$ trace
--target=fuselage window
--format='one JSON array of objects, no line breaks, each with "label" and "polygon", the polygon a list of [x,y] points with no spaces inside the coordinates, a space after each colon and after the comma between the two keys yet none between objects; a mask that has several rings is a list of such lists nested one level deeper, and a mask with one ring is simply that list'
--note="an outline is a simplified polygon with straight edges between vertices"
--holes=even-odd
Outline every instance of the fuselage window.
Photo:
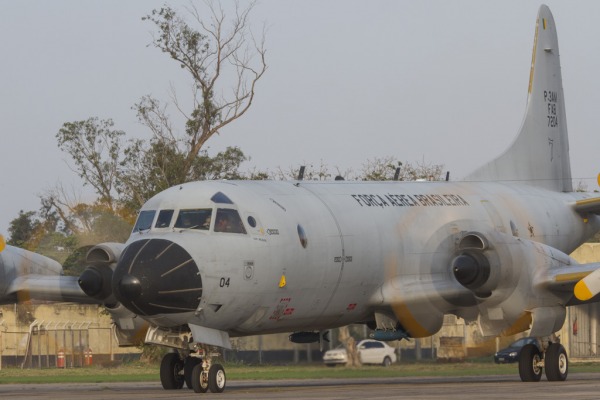
[{"label": "fuselage window", "polygon": [[256,219],[254,217],[250,216],[247,219],[249,225],[253,228],[255,228],[257,225]]},{"label": "fuselage window", "polygon": [[217,212],[215,226],[214,230],[216,232],[239,233],[246,234],[246,231],[244,227],[241,219],[237,211],[233,209],[218,209]]},{"label": "fuselage window", "polygon": [[217,192],[216,194],[211,197],[211,201],[216,202],[214,203],[229,204],[233,204],[233,203],[226,195],[221,192]]},{"label": "fuselage window", "polygon": [[174,227],[182,229],[190,229],[207,230],[210,228],[212,209],[189,209],[185,210],[180,210]]},{"label": "fuselage window", "polygon": [[156,210],[144,210],[146,211],[141,211],[138,217],[135,225],[133,229],[134,232],[137,232],[150,229],[152,225],[152,222],[156,213]]},{"label": "fuselage window", "polygon": [[175,210],[160,210],[159,213],[155,226],[155,228],[166,228],[170,225],[174,211]]},{"label": "fuselage window", "polygon": [[298,224],[297,226],[297,230],[299,237],[300,242],[303,248],[306,248],[308,244],[308,240],[305,232],[301,225]]}]

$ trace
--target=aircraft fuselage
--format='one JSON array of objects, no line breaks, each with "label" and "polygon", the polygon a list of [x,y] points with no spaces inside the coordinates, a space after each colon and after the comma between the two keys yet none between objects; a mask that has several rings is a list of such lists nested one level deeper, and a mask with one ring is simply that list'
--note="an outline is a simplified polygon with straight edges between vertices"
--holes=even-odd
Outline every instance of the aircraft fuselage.
[{"label": "aircraft fuselage", "polygon": [[[145,294],[129,303],[120,299],[130,310],[157,325],[174,327],[190,323],[227,332],[232,336],[300,330],[319,330],[372,319],[385,282],[409,282],[422,276],[439,276],[441,281],[449,281],[451,257],[459,240],[448,239],[469,232],[493,231],[517,241],[521,238],[549,246],[568,254],[600,228],[600,218],[594,215],[584,219],[569,207],[576,201],[587,196],[579,193],[559,193],[533,187],[492,183],[412,182],[329,182],[216,181],[188,183],[166,190],[148,201],[141,210],[140,219],[147,218],[146,226],[137,226],[126,245],[130,247],[138,241],[163,241],[165,252],[176,251],[167,244],[173,242],[181,254],[188,253],[193,261],[188,263],[183,254],[181,260],[164,267],[158,280],[151,277],[141,255],[137,274],[130,257],[123,256],[115,272],[116,280],[121,279],[126,268],[140,281]],[[210,225],[205,229],[180,227],[182,210],[210,210]],[[238,213],[242,227],[219,232],[215,215],[224,208]],[[142,255],[153,244],[145,243],[134,251]],[[154,257],[159,261],[163,250],[158,250]],[[145,302],[151,304],[151,308],[138,307]],[[162,256],[167,265],[170,257]]]}]

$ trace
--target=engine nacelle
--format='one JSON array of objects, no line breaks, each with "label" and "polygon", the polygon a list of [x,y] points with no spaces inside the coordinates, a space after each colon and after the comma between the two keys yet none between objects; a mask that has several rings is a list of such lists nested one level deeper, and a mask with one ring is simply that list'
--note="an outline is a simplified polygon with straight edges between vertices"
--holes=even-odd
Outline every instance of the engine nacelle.
[{"label": "engine nacelle", "polygon": [[93,247],[86,255],[88,266],[80,276],[78,282],[82,290],[89,296],[101,300],[114,323],[114,332],[119,346],[137,346],[143,342],[149,326],[147,322],[126,308],[115,299],[112,287],[112,281],[113,273],[126,245],[119,243],[103,243]]},{"label": "engine nacelle", "polygon": [[559,299],[555,293],[544,289],[541,284],[553,270],[577,264],[570,256],[546,245],[495,231],[483,233],[467,232],[459,243],[458,254],[452,261],[450,268],[454,277],[461,285],[470,290],[477,299],[478,319],[480,327],[484,336],[515,334],[531,328],[534,332],[546,335],[554,333],[556,326],[561,326],[564,320],[564,306],[559,306],[563,311],[554,309],[561,304],[565,304],[566,299]]},{"label": "engine nacelle", "polygon": [[78,282],[82,290],[89,296],[102,301],[106,306],[115,306],[117,302],[113,295],[112,284],[112,279],[113,273],[121,254],[126,245],[119,243],[105,243],[94,246],[87,254],[86,261],[89,265],[80,276]]}]

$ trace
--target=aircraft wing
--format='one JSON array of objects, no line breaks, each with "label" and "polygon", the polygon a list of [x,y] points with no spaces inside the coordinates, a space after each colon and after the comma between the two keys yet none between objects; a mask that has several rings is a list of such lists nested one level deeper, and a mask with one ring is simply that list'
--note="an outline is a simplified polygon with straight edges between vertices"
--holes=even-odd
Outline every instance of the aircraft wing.
[{"label": "aircraft wing", "polygon": [[596,214],[600,214],[600,197],[596,197],[592,198],[589,198],[576,201],[573,206],[576,211],[581,214],[590,213]]},{"label": "aircraft wing", "polygon": [[9,285],[5,294],[6,297],[16,297],[20,301],[32,299],[45,301],[72,302],[90,304],[101,304],[101,301],[91,298],[82,291],[78,284],[78,277],[73,276],[49,275],[28,275],[15,278]]},{"label": "aircraft wing", "polygon": [[78,277],[62,276],[62,266],[54,260],[32,252],[6,244],[3,238],[0,234],[0,304],[5,304],[32,299],[39,300],[97,304],[101,302],[85,294],[78,285]]},{"label": "aircraft wing", "polygon": [[596,296],[600,291],[600,263],[590,263],[588,264],[582,264],[556,269],[539,282],[540,285],[547,287],[548,290],[563,294],[570,292],[575,296],[566,304],[569,306],[596,302],[600,301],[600,296]]}]

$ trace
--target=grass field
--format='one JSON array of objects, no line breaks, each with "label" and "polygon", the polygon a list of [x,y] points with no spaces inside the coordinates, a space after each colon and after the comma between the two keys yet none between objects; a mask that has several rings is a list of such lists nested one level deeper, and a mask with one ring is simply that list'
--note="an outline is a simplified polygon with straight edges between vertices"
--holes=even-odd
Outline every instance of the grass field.
[{"label": "grass field", "polygon": [[[320,364],[306,364],[282,366],[268,365],[253,366],[249,365],[229,364],[224,365],[228,380],[253,380],[304,379],[370,377],[427,376],[465,376],[518,374],[516,364],[498,365],[488,361],[445,364],[431,362],[397,364],[387,368],[376,366],[366,366],[353,368],[347,367],[340,367],[330,368]],[[17,383],[82,383],[159,381],[159,366],[137,363],[133,363],[111,368],[104,368],[100,366],[81,368],[57,369],[33,369],[5,368],[0,371],[0,384]],[[569,372],[600,372],[600,363],[571,363]]]}]

